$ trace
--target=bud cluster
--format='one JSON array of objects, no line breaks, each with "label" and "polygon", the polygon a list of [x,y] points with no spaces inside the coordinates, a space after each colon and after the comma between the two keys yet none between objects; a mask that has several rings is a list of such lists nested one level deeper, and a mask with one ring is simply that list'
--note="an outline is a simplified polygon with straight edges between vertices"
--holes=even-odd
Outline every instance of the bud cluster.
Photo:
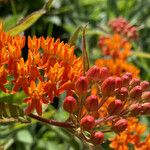
[{"label": "bud cluster", "polygon": [[[93,144],[101,144],[104,139],[104,132],[113,131],[119,133],[126,129],[128,124],[127,119],[129,117],[141,115],[150,115],[150,99],[149,82],[145,81],[141,81],[137,78],[133,78],[131,73],[127,72],[119,77],[110,76],[108,69],[104,67],[100,68],[96,66],[92,66],[86,73],[85,76],[80,76],[77,80],[75,84],[75,88],[74,95],[66,97],[64,101],[63,106],[64,110],[70,113],[70,117],[69,120],[73,123],[75,130],[77,130],[80,132],[77,134],[84,136],[84,139]],[[106,103],[107,107],[107,115],[103,118],[100,117],[99,112]],[[101,125],[105,126],[106,125],[110,127],[106,130],[97,131]],[[93,86],[97,88],[96,93],[92,94],[92,88]],[[109,101],[109,97],[113,97],[113,101]]]},{"label": "bud cluster", "polygon": [[137,27],[134,26],[129,23],[128,21],[121,17],[118,18],[113,20],[112,19],[109,23],[110,28],[111,27],[114,32],[120,33],[127,37],[131,39],[137,39],[138,36],[137,31]]}]

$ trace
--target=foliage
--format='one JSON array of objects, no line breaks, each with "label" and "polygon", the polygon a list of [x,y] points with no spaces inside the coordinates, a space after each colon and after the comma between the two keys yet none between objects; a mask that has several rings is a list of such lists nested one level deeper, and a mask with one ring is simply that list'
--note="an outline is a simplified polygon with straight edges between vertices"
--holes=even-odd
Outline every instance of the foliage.
[{"label": "foliage", "polygon": [[[139,39],[136,41],[132,41],[133,48],[132,54],[128,61],[136,66],[141,70],[140,73],[141,78],[145,80],[150,80],[150,73],[149,69],[150,61],[150,57],[149,53],[150,45],[149,46],[150,38],[148,36],[150,33],[150,19],[149,15],[150,11],[150,0],[128,0],[128,2],[125,0],[97,0],[93,1],[89,0],[54,0],[49,11],[44,9],[48,9],[45,4],[47,0],[37,0],[36,2],[32,2],[29,0],[14,0],[6,1],[4,0],[0,2],[0,18],[4,23],[5,32],[6,30],[12,35],[13,27],[22,22],[22,19],[29,15],[28,19],[32,16],[37,16],[24,28],[20,28],[23,33],[26,37],[35,35],[40,36],[51,36],[55,38],[59,38],[64,41],[69,42],[73,45],[75,44],[75,52],[77,56],[81,55],[82,51],[86,47],[91,65],[94,63],[97,58],[103,57],[99,50],[97,42],[100,36],[107,34],[111,31],[106,24],[110,19],[123,16],[133,24],[139,26]],[[60,128],[42,124],[32,119],[30,124],[26,117],[25,119],[17,119],[24,114],[19,114],[16,121],[21,121],[21,124],[11,122],[11,124],[6,123],[0,126],[0,144],[2,148],[11,150],[16,149],[23,149],[27,150],[32,149],[41,149],[52,150],[63,149],[65,150],[70,149],[80,150],[88,148],[79,139],[70,134],[65,130]],[[20,102],[25,95],[20,92],[16,95],[6,95],[1,92],[0,95],[0,104],[9,109],[10,115],[3,117],[16,118],[10,114],[14,114],[14,108],[12,112],[12,106],[20,110],[17,105],[19,104],[22,110],[25,106]],[[58,97],[53,105],[57,108],[56,109],[51,106],[50,108],[42,108],[46,111],[43,117],[56,119],[64,121],[69,116],[61,107],[64,95]],[[84,41],[84,48],[82,46],[82,36],[81,28],[85,26],[88,22],[85,33],[86,37],[86,44]],[[22,54],[25,59],[28,53],[26,51],[27,43]],[[101,145],[106,149],[108,149],[109,140]],[[142,122],[149,125],[149,118],[145,117]],[[142,137],[144,140],[149,131],[147,129],[147,133]],[[59,98],[58,104],[56,103]],[[7,104],[3,103],[7,101]],[[112,135],[108,135],[110,138]],[[72,38],[71,36],[74,31]],[[0,111],[1,113],[1,106]]]}]

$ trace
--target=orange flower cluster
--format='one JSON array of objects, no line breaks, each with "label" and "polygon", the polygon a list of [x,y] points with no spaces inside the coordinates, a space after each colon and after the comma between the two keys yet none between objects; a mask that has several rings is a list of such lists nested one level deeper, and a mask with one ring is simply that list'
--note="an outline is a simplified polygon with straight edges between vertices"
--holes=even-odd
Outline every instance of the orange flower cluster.
[{"label": "orange flower cluster", "polygon": [[[112,29],[115,33],[114,35],[107,37],[101,37],[99,41],[99,45],[102,50],[104,57],[110,55],[108,56],[112,56],[109,58],[96,60],[95,64],[99,67],[108,67],[111,74],[111,75],[116,76],[120,76],[125,72],[131,72],[132,74],[135,78],[132,83],[133,84],[137,83],[139,81],[138,76],[140,71],[134,65],[127,63],[126,59],[130,56],[131,50],[132,45],[126,40],[129,38],[136,39],[137,37],[136,28],[130,25],[127,21],[122,18],[119,18],[112,21],[110,21],[109,25],[110,25]],[[141,142],[141,136],[144,132],[146,130],[146,126],[143,125],[139,123],[138,119],[134,117],[128,119],[128,124],[127,129],[114,137],[114,138],[110,139],[111,142],[110,147],[116,150],[126,150],[130,149],[130,146],[135,148],[133,149],[137,150],[149,150],[149,135],[147,138],[144,142]],[[103,111],[99,111],[100,116],[106,116],[107,112],[107,108],[114,100],[113,96],[104,104],[101,110]],[[139,106],[136,110],[137,114],[140,109],[139,110]],[[131,30],[126,30],[129,26]],[[129,46],[125,46],[126,43]],[[136,107],[132,107],[133,110]],[[125,91],[124,89],[122,95]]]},{"label": "orange flower cluster", "polygon": [[111,55],[109,56],[112,56],[113,59],[120,59],[124,60],[130,55],[130,51],[132,46],[127,40],[124,39],[126,38],[122,38],[121,35],[120,35],[116,33],[117,34],[115,34],[111,36],[106,36],[106,37],[104,36],[100,37],[99,42],[99,46],[102,50],[103,55],[107,56]]},{"label": "orange flower cluster", "polygon": [[120,134],[115,136],[115,137],[110,139],[110,141],[112,141],[110,145],[110,147],[116,150],[129,150],[130,148],[131,147],[136,150],[149,150],[150,146],[150,134],[143,143],[142,141],[141,143],[141,138],[142,134],[146,131],[146,126],[141,124],[142,123],[139,123],[137,118],[131,118],[129,119],[128,120],[128,125],[127,129]]},{"label": "orange flower cluster", "polygon": [[[34,38],[28,37],[28,58],[26,62],[24,60],[22,56],[22,49],[25,44],[25,36],[17,36],[13,37],[3,31],[2,23],[0,26],[0,90],[10,93],[16,93],[22,88],[25,93],[29,96],[23,101],[29,104],[26,110],[27,114],[31,113],[35,108],[37,112],[40,116],[42,113],[42,103],[46,104],[53,101],[54,96],[57,96],[66,90],[68,94],[71,94],[74,87],[74,83],[79,76],[81,75],[82,71],[82,61],[81,57],[77,58],[74,54],[74,47],[71,47],[58,39],[55,42],[54,39],[50,37],[45,38],[43,37],[38,38],[34,36]],[[9,82],[13,82],[13,87],[11,91],[7,90],[5,86]],[[6,77],[11,76],[12,80],[8,81]]]}]

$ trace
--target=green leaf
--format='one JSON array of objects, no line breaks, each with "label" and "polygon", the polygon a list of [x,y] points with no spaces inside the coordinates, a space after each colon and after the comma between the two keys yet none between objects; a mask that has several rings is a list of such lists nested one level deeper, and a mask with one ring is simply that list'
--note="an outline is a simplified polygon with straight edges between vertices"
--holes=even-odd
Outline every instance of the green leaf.
[{"label": "green leaf", "polygon": [[42,15],[46,13],[46,10],[42,9],[37,11],[36,11],[31,14],[24,19],[20,21],[17,25],[8,31],[8,32],[10,35],[14,36],[22,32],[28,28],[39,19]]},{"label": "green leaf", "polygon": [[89,68],[89,60],[86,48],[86,43],[85,36],[85,32],[87,25],[83,28],[82,39],[82,53],[83,63],[84,75],[85,73]]},{"label": "green leaf", "polygon": [[22,20],[14,27],[8,31],[9,34],[13,36],[18,34],[22,32],[28,28],[32,25],[44,14],[49,10],[50,6],[51,6],[52,0],[49,0],[43,8],[39,10],[32,13]]},{"label": "green leaf", "polygon": [[17,122],[28,123],[30,122],[28,118],[24,115],[24,113],[23,109],[22,109],[18,106],[17,105],[9,104],[2,102],[0,102],[0,125],[2,122],[2,124],[6,123]]},{"label": "green leaf", "polygon": [[77,45],[75,44],[78,37],[79,33],[82,29],[83,28],[80,24],[80,26],[78,26],[70,38],[68,43],[72,46],[73,45]]},{"label": "green leaf", "polygon": [[22,130],[18,132],[17,135],[17,140],[24,143],[32,144],[33,142],[33,138],[31,134],[28,130]]},{"label": "green leaf", "polygon": [[18,92],[15,94],[8,94],[1,91],[0,92],[0,102],[5,102],[11,104],[18,103],[16,104],[21,104],[23,99],[27,96],[25,94],[22,90],[22,92]]}]

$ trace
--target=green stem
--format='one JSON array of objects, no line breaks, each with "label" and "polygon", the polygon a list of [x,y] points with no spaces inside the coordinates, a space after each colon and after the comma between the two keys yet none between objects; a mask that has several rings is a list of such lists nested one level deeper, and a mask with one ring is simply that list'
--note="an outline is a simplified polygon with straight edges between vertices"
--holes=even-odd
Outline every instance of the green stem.
[{"label": "green stem", "polygon": [[17,13],[14,0],[10,0],[11,4],[11,8],[12,8],[13,15],[16,15]]},{"label": "green stem", "polygon": [[133,57],[134,56],[146,58],[150,58],[150,54],[149,53],[134,51],[136,52],[132,52]]}]

